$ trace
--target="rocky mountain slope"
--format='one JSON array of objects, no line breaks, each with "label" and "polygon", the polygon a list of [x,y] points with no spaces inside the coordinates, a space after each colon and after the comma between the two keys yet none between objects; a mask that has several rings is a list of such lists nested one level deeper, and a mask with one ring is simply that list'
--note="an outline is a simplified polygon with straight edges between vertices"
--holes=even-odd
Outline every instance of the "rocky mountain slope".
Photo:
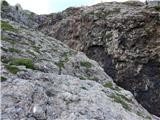
[{"label": "rocky mountain slope", "polygon": [[85,52],[89,58],[96,60],[104,69],[107,74],[112,77],[115,82],[122,87],[126,89],[131,91],[139,102],[148,110],[152,113],[160,116],[160,50],[160,12],[158,7],[150,8],[139,2],[125,2],[123,3],[103,3],[88,7],[74,8],[69,8],[62,12],[52,15],[50,15],[48,19],[41,23],[38,29],[44,33],[57,39],[60,40],[68,45],[72,48]]},{"label": "rocky mountain slope", "polygon": [[116,85],[100,66],[100,64],[90,59],[83,53],[72,49],[63,43],[47,35],[47,27],[40,30],[47,19],[51,16],[58,16],[57,14],[47,15],[37,15],[31,12],[22,9],[19,5],[13,6],[9,6],[6,2],[2,2],[1,39],[1,99],[1,116],[2,120],[17,120],[21,119],[28,120],[97,120],[159,120],[159,118],[147,112],[135,99],[131,93]]}]

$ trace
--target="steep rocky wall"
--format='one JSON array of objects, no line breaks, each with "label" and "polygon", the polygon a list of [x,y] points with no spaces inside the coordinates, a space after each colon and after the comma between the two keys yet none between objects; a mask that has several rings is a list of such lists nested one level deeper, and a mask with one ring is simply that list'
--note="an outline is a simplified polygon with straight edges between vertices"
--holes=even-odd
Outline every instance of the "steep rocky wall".
[{"label": "steep rocky wall", "polygon": [[[131,92],[127,91],[122,88],[117,86],[109,76],[104,71],[97,62],[88,58],[84,53],[73,50],[63,43],[36,30],[27,26],[26,27],[27,21],[23,23],[23,18],[15,18],[11,13],[16,11],[4,12],[8,17],[2,18],[1,23],[1,119],[4,120],[71,120],[140,120],[159,120],[159,118],[151,114],[140,105],[135,99]],[[22,11],[14,14],[18,15],[26,12]],[[16,9],[16,7],[11,7],[12,9]],[[104,49],[99,48],[100,51]],[[10,6],[7,6],[8,9]]]},{"label": "steep rocky wall", "polygon": [[[137,2],[127,2],[123,3],[106,3],[94,5],[94,6],[78,8],[69,8],[64,11],[59,13],[55,13],[48,15],[37,15],[28,11],[20,9],[17,9],[17,7],[11,6],[2,6],[2,18],[8,19],[16,22],[25,28],[32,28],[33,31],[38,30],[67,44],[72,48],[82,51],[86,53],[88,57],[97,61],[109,76],[111,76],[116,83],[126,89],[131,91],[139,102],[148,110],[152,113],[159,116],[160,106],[160,64],[160,58],[159,60],[160,50],[159,48],[160,44],[160,23],[159,12],[154,9],[147,8],[143,3]],[[93,71],[86,72],[86,70],[78,70],[78,68],[75,64],[75,69],[71,68],[69,63],[69,67],[72,71],[60,71],[56,69],[57,73],[69,74],[78,77],[82,79],[90,79],[101,82],[105,79],[99,80],[102,76],[94,76],[90,77],[93,73]],[[55,66],[50,62],[44,62],[44,66],[39,64],[38,62],[39,69],[44,72],[50,72],[55,70]],[[47,52],[42,59],[51,56]],[[36,53],[39,48],[35,47],[34,49]],[[94,74],[98,74],[95,71]]]},{"label": "steep rocky wall", "polygon": [[49,24],[56,19],[53,15],[51,22],[46,23],[38,29],[45,33],[62,41],[67,44],[72,48],[83,51],[92,59],[98,61],[101,66],[105,69],[105,72],[111,76],[117,84],[128,90],[132,92],[140,103],[152,113],[159,115],[160,107],[159,109],[160,103],[160,66],[159,68],[160,60],[160,17],[159,12],[152,8],[148,8],[141,3],[135,2],[127,2],[123,3],[107,3],[99,4],[89,7],[75,8],[71,8],[64,11],[60,13],[63,19],[59,21],[54,22],[54,26]]}]

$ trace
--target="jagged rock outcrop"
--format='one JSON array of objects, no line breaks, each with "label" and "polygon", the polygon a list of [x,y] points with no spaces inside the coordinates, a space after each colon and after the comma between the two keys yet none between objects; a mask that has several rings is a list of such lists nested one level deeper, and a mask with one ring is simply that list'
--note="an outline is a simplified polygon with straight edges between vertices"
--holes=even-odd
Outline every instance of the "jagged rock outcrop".
[{"label": "jagged rock outcrop", "polygon": [[72,48],[83,51],[87,54],[88,57],[97,61],[104,69],[107,74],[112,77],[117,84],[126,89],[131,91],[135,96],[138,101],[148,110],[153,114],[160,115],[160,49],[160,13],[158,7],[153,8],[149,8],[140,2],[130,2],[118,3],[112,2],[114,3],[103,3],[92,6],[79,8],[69,8],[62,12],[55,15],[51,15],[50,20],[47,20],[41,24],[38,28],[40,30],[44,33],[57,39],[67,44]]},{"label": "jagged rock outcrop", "polygon": [[[113,81],[95,61],[89,59],[84,53],[73,50],[63,43],[35,29],[39,21],[43,21],[49,17],[34,15],[33,17],[35,21],[26,17],[26,11],[19,9],[16,12],[16,6],[2,5],[1,38],[1,63],[1,96],[2,100],[1,107],[1,116],[2,120],[19,120],[17,119],[38,120],[101,120],[159,120],[159,118],[147,112],[135,99],[131,93],[117,86]],[[28,10],[27,13],[31,13]]]}]

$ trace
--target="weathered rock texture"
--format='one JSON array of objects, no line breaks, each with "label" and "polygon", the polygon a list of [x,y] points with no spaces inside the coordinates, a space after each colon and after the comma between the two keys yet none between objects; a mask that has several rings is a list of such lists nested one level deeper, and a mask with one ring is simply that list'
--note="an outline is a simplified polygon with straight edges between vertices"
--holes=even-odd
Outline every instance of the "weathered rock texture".
[{"label": "weathered rock texture", "polygon": [[[131,93],[117,86],[105,72],[106,71],[111,70],[109,74],[117,80],[117,70],[113,67],[117,64],[113,61],[115,56],[106,53],[107,47],[104,47],[104,44],[95,44],[92,48],[92,45],[86,46],[87,54],[94,58],[103,66],[103,65],[107,66],[105,71],[100,67],[98,63],[88,58],[84,53],[73,50],[63,43],[53,38],[46,35],[48,27],[53,27],[55,23],[52,23],[55,19],[62,22],[62,18],[60,14],[44,15],[36,15],[28,11],[24,11],[19,5],[15,6],[9,6],[3,3],[2,7],[1,38],[2,36],[1,47],[1,91],[2,89],[1,96],[2,100],[1,107],[1,116],[2,120],[80,120],[152,120],[159,120],[159,118],[147,112],[135,99]],[[66,19],[72,12],[72,15],[77,14],[79,8],[68,10],[65,14]],[[51,20],[52,25],[46,25],[46,29],[41,23],[43,23]],[[80,41],[77,39],[73,40],[72,37],[71,41],[79,41],[84,45],[84,40]],[[113,31],[112,32],[113,36],[111,37],[111,41],[115,41]],[[100,53],[97,60],[95,55],[98,51]],[[66,28],[63,29],[57,28],[61,34],[61,29],[65,32]],[[147,71],[150,67],[150,63],[145,69]],[[157,71],[157,65],[153,65]],[[64,25],[66,24],[66,20],[64,18]],[[70,39],[65,39],[69,42],[70,44]],[[37,30],[41,29],[44,33]],[[155,88],[154,83],[153,85],[153,91]],[[87,37],[85,34],[83,37]],[[125,84],[128,84],[127,80]],[[135,88],[137,87],[135,83]],[[94,54],[94,50],[96,50]]]},{"label": "weathered rock texture", "polygon": [[107,74],[112,77],[115,82],[122,87],[126,89],[131,91],[135,96],[138,101],[147,109],[152,113],[160,116],[160,13],[153,8],[147,8],[143,3],[135,2],[126,2],[124,3],[104,3],[95,5],[90,7],[74,8],[69,8],[62,12],[50,16],[50,20],[47,20],[40,25],[38,29],[44,33],[57,39],[67,44],[72,48],[83,51],[87,54],[88,57],[97,61],[104,69]]}]

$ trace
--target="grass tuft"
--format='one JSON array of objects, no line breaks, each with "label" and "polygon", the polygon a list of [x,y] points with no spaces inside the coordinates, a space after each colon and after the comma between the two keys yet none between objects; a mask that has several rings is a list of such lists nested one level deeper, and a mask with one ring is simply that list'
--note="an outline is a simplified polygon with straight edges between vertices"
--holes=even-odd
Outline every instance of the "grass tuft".
[{"label": "grass tuft", "polygon": [[64,68],[64,62],[66,61],[60,60],[54,64],[57,65],[59,68],[59,73],[57,74],[61,75],[62,68]]},{"label": "grass tuft", "polygon": [[3,82],[7,80],[8,79],[2,76],[1,77],[1,82]]},{"label": "grass tuft", "polygon": [[86,90],[87,90],[87,88],[83,86],[79,88]]},{"label": "grass tuft", "polygon": [[65,61],[61,60],[56,63],[55,64],[60,68],[64,68],[64,62]]},{"label": "grass tuft", "polygon": [[8,31],[13,31],[13,32],[17,30],[15,29],[14,29],[12,25],[11,26],[8,22],[2,21],[1,22],[1,28]]},{"label": "grass tuft", "polygon": [[64,52],[61,57],[59,61],[54,64],[57,65],[59,68],[59,73],[57,74],[61,75],[62,68],[64,68],[64,63],[68,61],[70,59],[67,57],[70,57],[68,56],[72,54],[69,52]]},{"label": "grass tuft", "polygon": [[96,81],[98,81],[96,77],[90,77],[82,76],[78,76],[80,80],[90,80],[98,82]]},{"label": "grass tuft", "polygon": [[110,81],[109,83],[105,83],[103,86],[107,88],[113,89],[113,85]]},{"label": "grass tuft", "polygon": [[17,53],[21,53],[21,51],[17,49],[13,48],[9,48],[8,51]]},{"label": "grass tuft", "polygon": [[22,65],[26,66],[26,68],[34,69],[33,63],[32,59],[26,58],[16,58],[12,59],[9,63],[9,65]]},{"label": "grass tuft", "polygon": [[2,35],[1,38],[2,41],[8,42],[13,45],[17,43],[13,40],[11,40],[11,39],[6,37]]},{"label": "grass tuft", "polygon": [[81,61],[80,64],[82,67],[91,68],[92,66],[92,64],[90,62],[86,61]]},{"label": "grass tuft", "polygon": [[135,113],[139,116],[143,117],[143,113],[139,111],[138,111]]},{"label": "grass tuft", "polygon": [[21,71],[14,65],[5,65],[6,68],[10,73],[17,74],[17,72]]},{"label": "grass tuft", "polygon": [[131,110],[131,109],[127,103],[121,96],[117,95],[112,95],[108,96],[110,97],[116,102],[121,104],[123,108],[124,108],[129,111]]},{"label": "grass tuft", "polygon": [[79,79],[82,80],[86,80],[86,78],[82,76],[79,76]]}]

